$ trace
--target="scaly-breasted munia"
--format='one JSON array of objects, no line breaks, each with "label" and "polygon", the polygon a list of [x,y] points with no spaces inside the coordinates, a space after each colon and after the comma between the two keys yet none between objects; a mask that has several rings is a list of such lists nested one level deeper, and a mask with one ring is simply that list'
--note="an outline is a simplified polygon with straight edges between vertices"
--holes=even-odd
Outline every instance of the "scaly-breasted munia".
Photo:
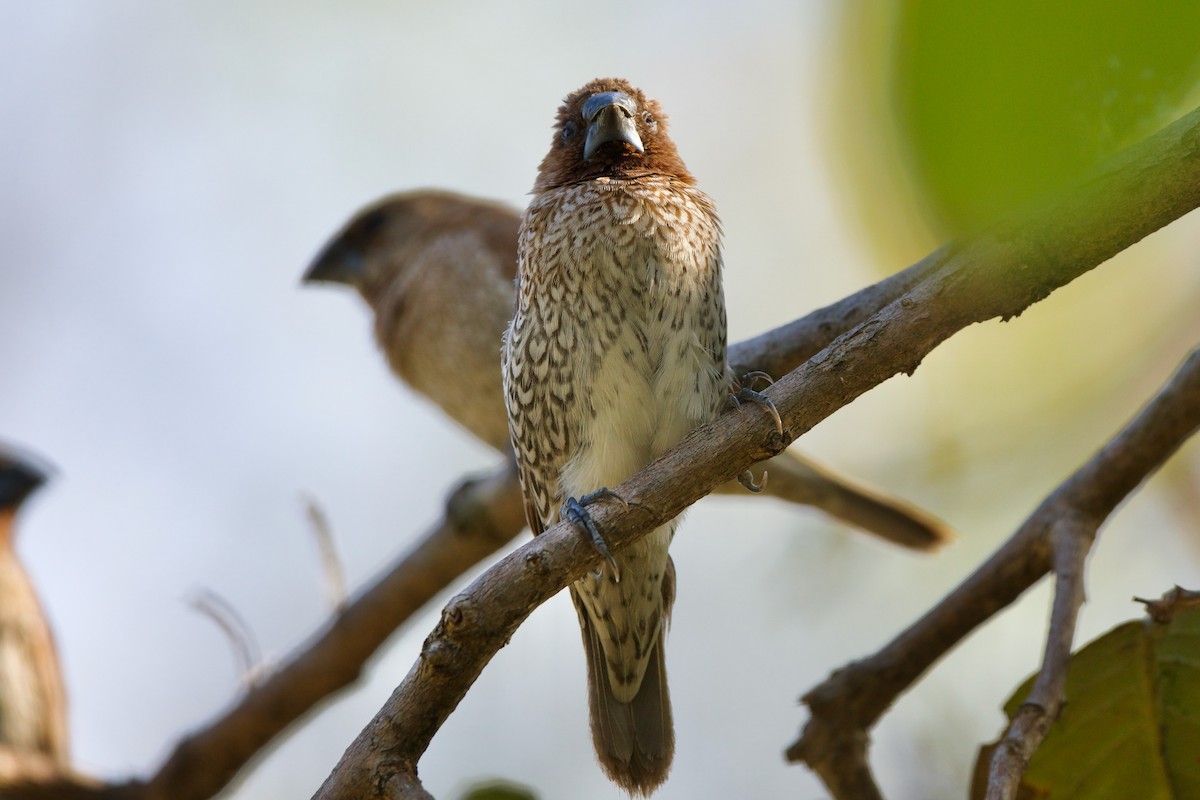
[{"label": "scaly-breasted munia", "polygon": [[375,313],[375,336],[395,374],[434,402],[460,424],[496,450],[508,451],[508,430],[501,389],[500,338],[513,314],[518,215],[506,206],[446,192],[427,190],[391,196],[360,211],[322,250],[304,276],[305,282],[336,282],[354,285]]},{"label": "scaly-breasted munia", "polygon": [[[699,426],[718,416],[730,391],[726,371],[726,319],[721,274],[720,226],[713,202],[696,185],[667,134],[666,118],[658,104],[623,80],[601,78],[568,96],[559,111],[552,145],[539,170],[531,202],[522,219],[518,253],[518,301],[503,352],[505,401],[530,524],[536,534],[558,521],[563,508],[575,519],[585,514],[578,501],[625,480]],[[648,794],[666,778],[675,746],[663,651],[665,629],[674,597],[674,569],[667,551],[676,526],[673,521],[611,556],[609,562],[575,582],[569,589],[580,619],[587,657],[591,727],[598,758],[609,777],[628,791]]]}]

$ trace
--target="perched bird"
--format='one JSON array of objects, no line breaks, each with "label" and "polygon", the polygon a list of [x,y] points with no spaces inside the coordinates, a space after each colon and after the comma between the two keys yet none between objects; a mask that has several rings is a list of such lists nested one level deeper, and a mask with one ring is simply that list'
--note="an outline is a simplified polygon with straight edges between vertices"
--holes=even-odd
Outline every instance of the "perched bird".
[{"label": "perched bird", "polygon": [[[550,151],[540,165],[531,203],[523,216],[518,251],[518,301],[503,350],[505,401],[529,522],[536,535],[566,514],[596,535],[583,506],[607,493],[697,427],[719,416],[730,388],[726,373],[726,330],[719,223],[713,202],[697,188],[667,133],[667,120],[657,102],[621,79],[599,79],[570,94],[560,108]],[[664,633],[674,597],[674,570],[668,551],[675,527],[674,520],[612,556],[600,541],[609,562],[571,585],[570,592],[580,619],[587,656],[591,729],[599,760],[609,777],[629,792],[648,794],[665,779],[673,756],[674,738],[663,651]]]},{"label": "perched bird", "polygon": [[69,761],[66,695],[57,654],[50,629],[32,584],[14,550],[15,518],[23,503],[45,480],[45,474],[30,464],[26,458],[6,449],[0,449],[0,774],[21,769],[24,757],[53,764],[65,771]]},{"label": "perched bird", "polygon": [[[374,313],[375,336],[394,373],[477,437],[500,452],[509,452],[509,433],[501,383],[500,341],[514,311],[519,213],[505,205],[450,192],[425,189],[387,196],[359,210],[324,246],[304,274],[305,283],[336,283],[355,287]],[[923,550],[934,549],[953,536],[944,524],[907,503],[851,481],[788,451],[768,461],[765,494],[792,502],[813,506],[858,528],[907,547]],[[746,490],[733,481],[716,491],[746,496]]]}]

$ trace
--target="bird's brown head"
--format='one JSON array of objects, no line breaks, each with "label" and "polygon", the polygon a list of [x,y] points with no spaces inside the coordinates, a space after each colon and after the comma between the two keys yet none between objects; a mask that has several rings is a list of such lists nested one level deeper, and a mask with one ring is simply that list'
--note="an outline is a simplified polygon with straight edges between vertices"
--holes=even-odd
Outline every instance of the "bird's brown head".
[{"label": "bird's brown head", "polygon": [[386,197],[362,209],[328,241],[310,265],[303,278],[304,283],[338,283],[354,286],[372,303],[398,281],[403,280],[409,269],[422,262],[421,257],[432,244],[445,237],[467,232],[478,236],[483,246],[496,254],[496,262],[503,267],[509,280],[515,273],[518,214],[506,206],[449,192],[425,189],[406,192]]},{"label": "bird's brown head", "polygon": [[673,177],[689,185],[696,182],[680,158],[667,132],[667,120],[658,103],[623,79],[605,78],[593,80],[567,97],[559,110],[550,151],[541,163],[534,191],[539,192],[559,186],[600,178],[633,179],[655,175]]}]

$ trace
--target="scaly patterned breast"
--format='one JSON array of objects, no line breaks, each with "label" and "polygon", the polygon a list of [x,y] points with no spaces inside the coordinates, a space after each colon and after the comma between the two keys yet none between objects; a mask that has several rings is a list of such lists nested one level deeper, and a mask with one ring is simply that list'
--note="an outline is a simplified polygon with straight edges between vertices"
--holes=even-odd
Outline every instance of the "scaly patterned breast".
[{"label": "scaly patterned breast", "polygon": [[725,316],[720,273],[719,225],[710,200],[695,189],[664,178],[639,181],[596,181],[564,187],[538,197],[526,213],[520,244],[521,275],[517,316],[508,336],[508,403],[517,409],[513,433],[538,481],[551,484],[537,502],[539,516],[550,525],[564,497],[620,483],[693,429],[718,414],[724,393]]}]

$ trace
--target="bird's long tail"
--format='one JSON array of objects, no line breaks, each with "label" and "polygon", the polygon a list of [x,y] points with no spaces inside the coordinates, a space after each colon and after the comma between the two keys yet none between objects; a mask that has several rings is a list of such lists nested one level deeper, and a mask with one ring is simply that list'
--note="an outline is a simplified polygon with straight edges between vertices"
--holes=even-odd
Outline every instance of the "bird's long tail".
[{"label": "bird's long tail", "polygon": [[594,746],[601,766],[609,778],[630,793],[647,796],[666,780],[674,755],[674,731],[664,658],[664,637],[669,614],[674,598],[674,567],[669,561],[663,584],[663,615],[657,639],[649,658],[640,688],[631,702],[618,701],[612,688],[599,633],[572,587],[571,593],[580,621],[587,665],[590,722]]}]

